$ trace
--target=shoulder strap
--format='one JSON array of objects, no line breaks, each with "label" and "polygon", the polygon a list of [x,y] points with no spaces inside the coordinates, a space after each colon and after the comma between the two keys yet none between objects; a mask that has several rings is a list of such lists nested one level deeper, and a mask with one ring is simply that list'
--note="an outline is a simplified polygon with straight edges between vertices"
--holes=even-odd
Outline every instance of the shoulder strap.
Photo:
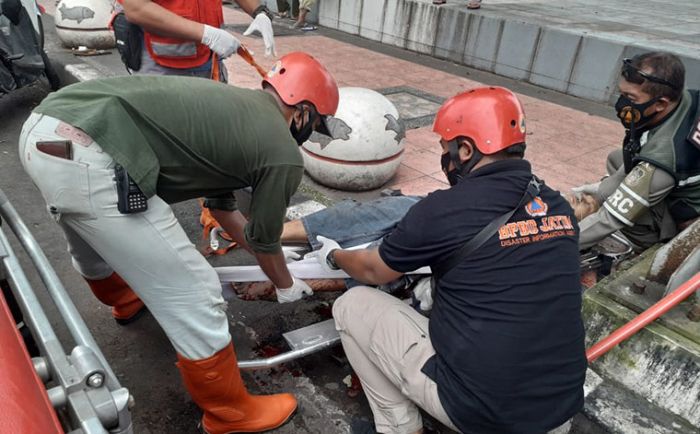
[{"label": "shoulder strap", "polygon": [[541,181],[533,175],[524,193],[516,207],[491,222],[472,238],[466,242],[461,248],[431,267],[435,280],[437,281],[469,255],[478,249],[506,223],[512,217],[515,212],[540,194]]}]

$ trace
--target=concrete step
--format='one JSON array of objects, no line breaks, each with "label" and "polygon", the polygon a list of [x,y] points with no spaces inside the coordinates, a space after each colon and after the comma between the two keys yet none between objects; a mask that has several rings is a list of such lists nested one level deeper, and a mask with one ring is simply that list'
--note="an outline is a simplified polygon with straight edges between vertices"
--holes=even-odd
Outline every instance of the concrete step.
[{"label": "concrete step", "polygon": [[[624,434],[685,434],[698,432],[697,427],[690,424],[684,419],[663,409],[640,396],[634,393],[628,388],[610,379],[605,380],[587,397],[583,413],[593,424],[605,432]],[[588,432],[591,428],[584,430],[572,430],[572,432]]]},{"label": "concrete step", "polygon": [[[693,427],[693,430],[680,432],[700,432],[700,349],[700,335],[697,331],[697,325],[686,319],[683,325],[684,314],[689,308],[688,303],[683,303],[663,317],[650,325],[591,364],[590,368],[606,380],[614,380],[622,387],[647,402],[650,407],[639,414],[658,409],[662,413],[669,413],[677,424]],[[631,286],[642,276],[646,276],[654,251],[650,249],[631,263],[627,269],[602,281],[584,294],[584,317],[586,328],[586,348],[591,346],[635,317],[649,306],[648,295],[634,295]],[[610,417],[613,425],[616,417],[623,417],[626,411],[634,413],[636,406],[625,410],[624,400],[617,399],[621,393],[611,392],[604,397],[620,404],[620,410],[612,412],[601,406],[592,406],[601,415],[600,420]],[[618,432],[643,432],[634,430]],[[661,430],[663,426],[656,427]]]}]

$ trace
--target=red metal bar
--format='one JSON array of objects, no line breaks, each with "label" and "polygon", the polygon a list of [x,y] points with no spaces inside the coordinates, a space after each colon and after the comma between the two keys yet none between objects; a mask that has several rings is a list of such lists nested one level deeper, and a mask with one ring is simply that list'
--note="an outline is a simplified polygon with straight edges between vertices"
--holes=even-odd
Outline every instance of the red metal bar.
[{"label": "red metal bar", "polygon": [[37,433],[56,434],[64,432],[47,395],[44,385],[37,375],[4,298],[0,292],[0,349],[0,403],[0,433]]},{"label": "red metal bar", "polygon": [[586,354],[589,362],[593,362],[621,342],[627,339],[646,326],[667,312],[694,293],[700,288],[700,273],[698,273],[678,288],[642,313],[628,323],[614,331],[612,334],[600,341],[589,349]]}]

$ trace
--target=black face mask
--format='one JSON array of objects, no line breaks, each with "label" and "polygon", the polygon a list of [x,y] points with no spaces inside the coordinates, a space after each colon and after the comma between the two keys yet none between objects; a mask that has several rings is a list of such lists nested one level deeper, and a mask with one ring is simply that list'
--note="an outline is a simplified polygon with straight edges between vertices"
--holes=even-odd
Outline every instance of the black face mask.
[{"label": "black face mask", "polygon": [[629,173],[634,165],[634,159],[641,149],[641,145],[639,139],[640,133],[645,130],[647,125],[655,114],[649,115],[644,115],[644,111],[660,99],[659,97],[653,98],[645,103],[636,104],[622,94],[618,99],[615,105],[616,112],[623,126],[628,130],[625,139],[623,146],[623,160],[625,173]]},{"label": "black face mask", "polygon": [[644,127],[655,115],[655,113],[651,115],[645,115],[644,111],[660,100],[660,97],[653,98],[645,103],[639,104],[633,103],[630,99],[623,95],[620,95],[615,105],[617,115],[624,127],[632,131]]},{"label": "black face mask", "polygon": [[450,171],[449,170],[449,166],[451,158],[449,153],[445,153],[441,155],[441,166],[443,170],[447,177],[449,184],[452,186],[456,185],[462,177],[458,170],[456,168]]},{"label": "black face mask", "polygon": [[301,127],[301,129],[297,129],[295,122],[293,120],[290,126],[290,132],[296,141],[299,146],[303,145],[310,137],[314,130],[313,126],[317,116],[314,111],[309,111],[309,117],[308,122]]},{"label": "black face mask", "polygon": [[[465,164],[462,163],[459,157],[459,146],[456,140],[454,140],[449,143],[449,152],[445,153],[441,155],[441,166],[447,177],[449,184],[452,186],[456,185],[465,175],[469,173],[472,169],[482,158],[482,154],[474,146],[474,153],[471,159]],[[448,172],[449,165],[452,161],[455,168]]]}]

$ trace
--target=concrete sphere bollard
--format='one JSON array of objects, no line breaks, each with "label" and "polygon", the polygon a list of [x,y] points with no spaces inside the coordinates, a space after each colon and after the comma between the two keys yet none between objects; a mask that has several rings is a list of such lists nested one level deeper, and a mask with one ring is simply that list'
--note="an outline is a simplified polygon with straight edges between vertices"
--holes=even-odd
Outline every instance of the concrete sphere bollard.
[{"label": "concrete sphere bollard", "polygon": [[396,108],[388,99],[378,92],[364,88],[346,87],[339,90],[340,98],[338,110],[334,118],[330,120],[329,128],[333,134],[333,139],[314,132],[310,139],[302,145],[302,151],[306,170],[313,179],[326,186],[343,190],[359,191],[377,188],[387,182],[396,172],[400,164],[404,148],[405,128]]},{"label": "concrete sphere bollard", "polygon": [[114,2],[110,0],[60,0],[57,6],[55,14],[56,31],[63,45],[69,48],[75,48],[81,46],[98,49],[114,48],[115,40],[113,32],[108,28],[114,8]]}]

